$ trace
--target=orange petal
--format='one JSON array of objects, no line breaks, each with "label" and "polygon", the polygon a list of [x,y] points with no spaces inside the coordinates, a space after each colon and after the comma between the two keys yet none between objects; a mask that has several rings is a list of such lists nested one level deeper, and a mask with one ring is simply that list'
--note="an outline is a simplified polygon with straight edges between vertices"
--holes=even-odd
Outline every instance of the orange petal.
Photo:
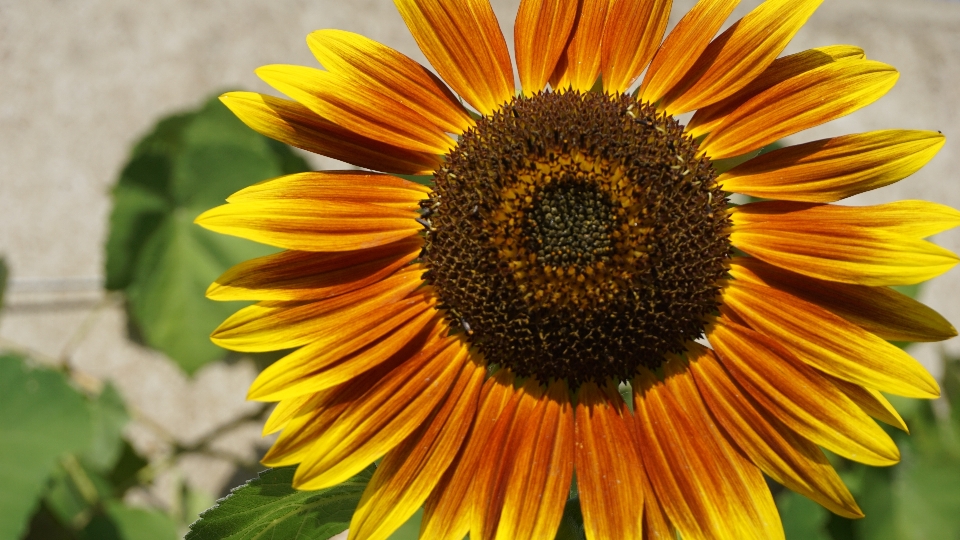
[{"label": "orange petal", "polygon": [[922,365],[901,349],[824,309],[779,290],[762,285],[734,279],[722,292],[723,309],[731,309],[753,329],[774,339],[808,364],[830,375],[878,390],[915,398],[936,398],[940,393],[935,380]]},{"label": "orange petal", "polygon": [[459,135],[475,124],[469,114],[447,87],[433,73],[398,51],[358,34],[340,30],[326,29],[313,32],[307,38],[308,45],[319,61],[329,70],[386,97],[393,102],[402,103],[431,122],[441,130]]},{"label": "orange petal", "polygon": [[642,466],[636,450],[636,440],[633,434],[633,419],[615,388],[602,391],[592,382],[580,387],[576,405],[575,452],[577,482],[587,540],[603,540],[617,538],[642,538],[643,481],[638,474]]},{"label": "orange petal", "polygon": [[438,324],[438,316],[432,302],[416,302],[385,321],[350,338],[324,336],[277,361],[264,369],[250,387],[247,398],[260,401],[275,401],[318,392],[342,384],[387,361],[409,346],[422,346],[442,331],[449,331],[445,324]]},{"label": "orange petal", "polygon": [[651,540],[677,540],[677,534],[675,530],[669,522],[662,508],[662,505],[657,501],[655,493],[648,480],[644,479],[644,488],[643,531],[640,538]]},{"label": "orange petal", "polygon": [[369,249],[349,252],[321,253],[294,251],[285,251],[275,254],[250,260],[232,267],[211,284],[206,293],[208,298],[221,301],[252,300],[273,300],[277,301],[316,300],[332,297],[373,284],[387,277],[411,262],[421,253],[423,242],[421,237],[412,237],[394,243]]},{"label": "orange petal", "polygon": [[647,66],[660,44],[667,26],[673,0],[614,0],[609,9],[602,39],[601,70],[604,90],[609,93],[624,93]]},{"label": "orange petal", "polygon": [[514,46],[519,77],[524,94],[530,96],[545,88],[566,46],[575,22],[577,12],[578,2],[569,0],[560,2],[553,0],[521,0],[514,28]]},{"label": "orange petal", "polygon": [[348,538],[386,539],[417,511],[437,484],[457,454],[473,421],[486,372],[485,366],[468,361],[449,395],[430,420],[402,443],[386,454],[367,486],[350,523]]},{"label": "orange petal", "polygon": [[299,347],[321,338],[337,336],[341,339],[347,339],[421,300],[417,298],[401,301],[423,283],[421,276],[424,269],[410,266],[410,270],[403,270],[373,285],[328,299],[312,302],[262,302],[242,309],[223,322],[214,332],[210,339],[222,347],[245,352],[259,352]]},{"label": "orange petal", "polygon": [[569,88],[583,92],[589,91],[596,82],[600,72],[602,49],[601,45],[607,13],[612,0],[578,0],[576,20],[569,42],[564,52],[560,57],[550,83],[556,91]]},{"label": "orange petal", "polygon": [[372,204],[393,208],[412,210],[418,209],[420,201],[427,199],[431,192],[431,188],[393,176],[356,171],[334,171],[332,172],[312,172],[293,174],[261,182],[240,190],[227,198],[227,202],[248,202],[289,199],[313,199],[319,201],[331,201]]},{"label": "orange petal", "polygon": [[735,211],[731,216],[733,227],[729,239],[734,246],[768,263],[819,279],[871,286],[914,284],[930,279],[947,271],[959,262],[956,255],[929,242],[884,230],[861,227],[845,227],[822,223],[813,223],[803,230],[791,229],[766,222],[752,222]]},{"label": "orange petal", "polygon": [[908,433],[909,429],[902,418],[893,406],[879,391],[871,389],[834,377],[830,377],[831,382],[855,402],[865,412],[874,418]]},{"label": "orange petal", "polygon": [[491,436],[502,436],[502,431],[497,435],[493,431],[503,416],[513,417],[520,395],[513,388],[514,376],[508,371],[502,369],[485,382],[480,399],[480,406],[466,443],[457,457],[425,504],[420,537],[441,540],[462,540],[471,528],[472,510],[475,504],[486,504],[487,500],[481,500],[473,495],[473,481],[481,471],[486,458],[493,451],[498,457],[502,446],[502,438],[495,444],[491,444]]},{"label": "orange petal", "polygon": [[819,280],[781,269],[754,258],[735,257],[730,268],[731,275],[740,280],[745,280],[775,288],[822,307],[887,341],[941,341],[956,336],[957,332],[950,323],[935,311],[911,298],[886,287],[871,287]]},{"label": "orange petal", "polygon": [[449,393],[458,375],[466,364],[468,350],[458,339],[453,337],[440,340],[406,361],[344,410],[334,423],[313,441],[308,457],[298,467],[293,482],[294,487],[304,490],[322,489],[345,481],[404,440],[427,419]]},{"label": "orange petal", "polygon": [[710,132],[741,105],[754,96],[784,81],[808,71],[833,62],[851,59],[858,60],[865,58],[862,48],[846,45],[836,45],[807,50],[774,60],[763,72],[744,87],[732,95],[713,104],[697,110],[686,127],[686,133],[695,138]]},{"label": "orange petal", "polygon": [[759,469],[731,447],[709,415],[687,369],[673,360],[665,365],[665,382],[660,382],[646,369],[633,381],[636,422],[640,438],[639,452],[657,498],[669,519],[683,538],[710,538],[772,540],[785,538],[772,497]]},{"label": "orange petal", "polygon": [[249,127],[266,136],[307,151],[330,157],[360,167],[390,173],[418,175],[432,174],[440,162],[440,155],[411,151],[359,135],[317,115],[307,108],[297,103],[265,95],[247,92],[232,92],[222,95],[220,100]]},{"label": "orange petal", "polygon": [[776,58],[824,0],[767,0],[750,13],[738,21],[710,44],[680,83],[664,97],[665,109],[668,114],[679,114],[712,104],[734,94],[760,75]]},{"label": "orange petal", "polygon": [[773,339],[752,330],[720,319],[708,334],[708,338],[726,369],[760,408],[803,437],[848,459],[874,466],[886,466],[894,464],[899,460],[899,453],[892,439],[878,426],[850,399],[816,371],[799,360],[788,350]]},{"label": "orange petal", "polygon": [[504,459],[499,463],[503,469],[493,493],[503,493],[503,505],[497,505],[493,499],[487,510],[499,514],[495,538],[499,540],[534,540],[554,537],[561,522],[572,479],[574,467],[574,415],[566,383],[561,381],[550,385],[544,395],[542,391],[532,391],[529,384],[522,389],[519,407],[506,440]]},{"label": "orange petal", "polygon": [[514,97],[513,71],[507,46],[489,0],[464,0],[456,2],[437,0],[394,0],[400,13],[425,56],[445,81],[472,106],[483,115],[488,115]]},{"label": "orange petal", "polygon": [[318,115],[362,136],[416,152],[444,154],[454,146],[455,142],[441,130],[424,117],[405,105],[373,90],[358,91],[357,85],[341,75],[308,67],[288,65],[272,65],[260,67],[256,71],[258,76],[272,86],[308,108]]},{"label": "orange petal", "polygon": [[423,227],[416,220],[418,213],[413,210],[395,209],[373,204],[295,199],[270,199],[259,201],[245,201],[223,205],[209,210],[197,217],[195,222],[207,229],[286,249],[327,252],[360,250],[388,244],[417,235]]},{"label": "orange petal", "polygon": [[808,202],[832,202],[894,183],[915,173],[934,157],[945,143],[945,137],[938,132],[899,130],[885,130],[821,140],[776,150],[750,160],[720,175],[718,182],[725,190],[759,197]]},{"label": "orange petal", "polygon": [[673,88],[680,82],[683,77],[693,66],[734,9],[741,0],[700,0],[677,24],[671,31],[654,57],[641,86],[639,96],[640,100],[652,103],[658,102]]},{"label": "orange petal", "polygon": [[721,159],[740,155],[763,147],[784,137],[846,115],[877,100],[893,87],[898,77],[897,71],[889,65],[869,60],[850,60],[825,65],[784,81],[750,99],[729,115],[700,145],[701,151],[713,159]]},{"label": "orange petal", "polygon": [[765,201],[741,205],[733,210],[737,215],[734,219],[735,223],[749,223],[762,222],[771,227],[806,230],[817,224],[840,227],[865,227],[884,230],[914,238],[925,238],[960,225],[960,211],[946,206],[925,201],[907,200],[871,206],[850,206],[782,201]]},{"label": "orange petal", "polygon": [[848,518],[864,517],[849,491],[820,449],[756,408],[753,402],[733,380],[718,362],[712,350],[695,344],[690,349],[691,357],[689,367],[706,404],[714,417],[738,447],[765,473],[779,483],[818,502],[833,512]]}]

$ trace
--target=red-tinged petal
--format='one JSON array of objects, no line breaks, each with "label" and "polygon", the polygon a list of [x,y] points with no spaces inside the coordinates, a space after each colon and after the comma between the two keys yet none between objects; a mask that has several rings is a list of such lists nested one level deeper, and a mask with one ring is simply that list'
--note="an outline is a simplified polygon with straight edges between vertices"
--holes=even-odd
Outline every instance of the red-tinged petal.
[{"label": "red-tinged petal", "polygon": [[828,376],[835,386],[843,392],[870,416],[887,424],[909,433],[909,429],[902,418],[893,406],[879,391],[871,389],[837,378]]},{"label": "red-tinged petal", "polygon": [[786,80],[826,64],[849,59],[862,60],[865,56],[862,48],[846,45],[835,45],[807,50],[774,60],[763,72],[744,87],[732,95],[711,105],[698,109],[686,126],[686,132],[695,138],[710,132],[720,124],[724,118],[752,97]]},{"label": "red-tinged petal", "polygon": [[344,339],[341,335],[334,338],[323,337],[275,362],[263,371],[252,384],[248,392],[248,399],[263,401],[275,401],[318,392],[343,383],[385,362],[412,344],[422,345],[431,340],[437,333],[448,330],[445,324],[439,324],[439,317],[431,301],[420,301],[414,303],[393,317],[351,338]]},{"label": "red-tinged petal", "polygon": [[457,457],[425,504],[420,537],[441,540],[462,540],[470,530],[474,507],[490,502],[475,496],[477,490],[473,485],[474,479],[483,471],[487,470],[487,463],[497,463],[502,445],[502,430],[495,433],[495,428],[504,416],[512,418],[520,397],[513,387],[514,376],[507,370],[500,370],[485,383],[480,400],[480,406],[466,443]]},{"label": "red-tinged petal", "polygon": [[410,270],[403,270],[386,279],[368,287],[328,299],[312,302],[264,302],[242,309],[223,322],[214,332],[210,339],[222,347],[245,352],[260,352],[298,347],[312,342],[321,337],[348,339],[422,300],[418,298],[402,301],[422,284],[422,268],[410,266]]},{"label": "red-tinged petal", "polygon": [[286,249],[306,251],[354,251],[388,244],[417,235],[423,226],[415,220],[419,214],[414,210],[395,209],[373,204],[295,199],[269,199],[257,201],[244,201],[223,205],[204,212],[194,221],[207,229]]},{"label": "red-tinged petal", "polygon": [[601,46],[605,23],[611,0],[577,0],[578,10],[574,27],[568,45],[559,59],[550,83],[556,91],[569,88],[583,92],[589,91],[595,84],[600,74],[600,70],[602,50]]},{"label": "red-tinged petal", "polygon": [[957,332],[949,322],[933,310],[914,299],[886,287],[871,287],[819,280],[778,268],[754,258],[735,257],[730,269],[731,275],[739,280],[745,280],[775,288],[822,307],[887,341],[941,341],[956,336]]},{"label": "red-tinged petal", "polygon": [[787,487],[816,501],[833,512],[848,518],[864,517],[849,491],[821,450],[815,445],[791,431],[756,407],[753,401],[733,380],[719,363],[711,350],[695,344],[691,349],[690,369],[708,408],[736,446],[768,476]]},{"label": "red-tinged petal", "polygon": [[778,227],[767,222],[753,222],[740,218],[735,211],[731,216],[733,227],[729,239],[734,246],[763,261],[817,279],[862,285],[877,286],[915,284],[935,277],[947,271],[958,263],[957,255],[930,242],[883,230],[863,227],[845,227],[816,222],[803,230]]},{"label": "red-tinged petal", "polygon": [[945,143],[945,137],[938,132],[899,130],[884,130],[820,140],[776,150],[750,160],[720,175],[718,182],[725,190],[759,197],[808,202],[832,202],[894,183],[915,173],[934,157]]},{"label": "red-tinged petal", "polygon": [[232,194],[226,201],[235,203],[291,199],[308,199],[323,201],[370,204],[398,209],[415,210],[419,208],[419,203],[430,196],[431,188],[393,176],[356,171],[334,171],[332,172],[311,172],[294,174],[260,182]]},{"label": "red-tinged petal", "polygon": [[308,67],[288,65],[270,65],[256,69],[257,75],[270,85],[308,108],[318,115],[362,136],[416,152],[444,154],[456,144],[453,140],[427,119],[404,104],[393,100],[384,95],[371,90],[361,91],[349,79],[331,72]]},{"label": "red-tinged petal", "polygon": [[424,55],[445,81],[462,97],[481,114],[488,115],[514,96],[513,71],[507,46],[489,0],[464,0],[456,2],[437,0],[395,0],[395,4]]},{"label": "red-tinged petal", "polygon": [[666,380],[660,383],[649,371],[643,371],[634,381],[634,407],[640,443],[639,452],[657,498],[669,520],[684,538],[750,539],[763,540],[784,539],[784,533],[771,495],[758,468],[731,447],[711,418],[686,367],[673,360],[665,365]]},{"label": "red-tinged petal", "polygon": [[869,60],[850,60],[825,65],[784,81],[750,99],[728,116],[700,145],[701,151],[713,159],[721,159],[740,155],[763,147],[782,138],[846,115],[877,100],[893,87],[898,77],[897,71],[889,65]]},{"label": "red-tinged petal", "polygon": [[886,466],[894,464],[899,460],[899,453],[892,439],[863,412],[857,405],[825,378],[773,339],[750,329],[720,319],[708,333],[708,338],[726,369],[760,408],[803,437],[848,459],[875,466]]},{"label": "red-tinged petal", "polygon": [[321,489],[335,485],[349,478],[399,444],[421,425],[449,393],[457,376],[467,362],[468,350],[458,338],[443,338],[406,361],[344,410],[337,420],[313,441],[308,456],[297,469],[293,482],[298,489],[311,490]]},{"label": "red-tinged petal", "polygon": [[693,66],[737,5],[741,0],[700,0],[675,26],[657,52],[648,70],[640,89],[639,99],[654,104],[659,101],[680,82],[683,77]]},{"label": "red-tinged petal", "polygon": [[422,251],[423,241],[422,237],[412,237],[392,244],[359,251],[326,253],[287,251],[250,260],[232,267],[207,288],[207,298],[220,301],[253,300],[293,301],[298,300],[318,300],[335,296],[371,285],[384,279],[414,260]]},{"label": "red-tinged petal", "polygon": [[554,382],[545,392],[528,392],[529,384],[522,391],[521,402],[506,442],[504,459],[501,464],[505,468],[494,493],[503,493],[503,504],[498,506],[490,505],[489,510],[500,514],[495,536],[496,540],[534,540],[554,537],[561,522],[574,470],[574,414],[569,398],[569,391],[565,382]]},{"label": "red-tinged petal", "polygon": [[249,127],[266,136],[307,151],[330,157],[363,168],[397,174],[432,174],[442,159],[436,154],[412,151],[359,135],[315,114],[309,109],[297,103],[265,95],[247,92],[232,92],[222,95],[220,100]]},{"label": "red-tinged petal", "polygon": [[680,114],[712,104],[732,95],[758,77],[778,56],[823,0],[767,0],[720,35],[704,50],[697,61],[676,87],[664,96],[665,111],[669,114]]},{"label": "red-tinged petal", "polygon": [[625,92],[646,67],[661,44],[669,18],[673,0],[614,0],[609,9],[602,39],[601,71],[604,90],[609,93]]},{"label": "red-tinged petal", "polygon": [[577,483],[584,520],[586,540],[603,540],[615,538],[641,538],[644,502],[641,472],[642,465],[636,450],[636,440],[633,434],[633,419],[615,388],[602,391],[593,383],[586,383],[579,389],[576,408],[575,449]]},{"label": "red-tinged petal", "polygon": [[723,291],[723,309],[732,310],[753,329],[776,340],[808,364],[830,375],[868,387],[899,395],[921,398],[934,398],[941,394],[936,381],[919,362],[899,348],[815,304],[800,299],[788,293],[762,285],[734,279]]},{"label": "red-tinged petal", "polygon": [[925,201],[905,200],[872,206],[850,206],[782,201],[767,201],[745,204],[735,208],[734,213],[738,214],[734,220],[738,223],[750,223],[763,222],[770,227],[806,230],[818,224],[842,227],[864,227],[883,230],[915,238],[925,238],[953,228],[960,224],[960,212],[947,206]]},{"label": "red-tinged petal", "polygon": [[539,91],[544,89],[564,51],[572,31],[577,13],[578,2],[569,0],[558,2],[554,0],[521,0],[514,28],[514,47],[519,77],[524,94],[530,96]]},{"label": "red-tinged petal", "polygon": [[442,130],[459,135],[475,124],[466,110],[439,78],[418,63],[397,51],[361,35],[341,30],[326,29],[311,33],[307,39],[308,46],[324,67],[398,103],[403,103]]},{"label": "red-tinged petal", "polygon": [[447,398],[430,420],[402,443],[386,454],[367,486],[350,523],[348,538],[386,539],[417,511],[440,480],[456,456],[474,419],[486,371],[485,365],[467,362]]}]

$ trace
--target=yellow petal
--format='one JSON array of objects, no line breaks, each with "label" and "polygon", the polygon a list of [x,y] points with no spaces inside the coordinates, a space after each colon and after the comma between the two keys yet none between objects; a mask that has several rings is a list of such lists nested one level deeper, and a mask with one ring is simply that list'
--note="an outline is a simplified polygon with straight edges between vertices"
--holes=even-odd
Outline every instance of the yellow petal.
[{"label": "yellow petal", "polygon": [[700,108],[686,125],[686,133],[695,138],[712,131],[730,114],[749,99],[779,83],[826,64],[849,59],[858,60],[865,58],[862,48],[846,45],[834,45],[804,51],[774,60],[763,72],[744,87],[732,95],[706,107]]},{"label": "yellow petal", "polygon": [[416,210],[419,206],[419,202],[428,198],[432,190],[428,187],[393,176],[356,171],[333,171],[331,172],[312,172],[293,174],[257,183],[241,190],[227,198],[227,202],[248,202],[294,198],[374,204],[398,209]]},{"label": "yellow petal", "polygon": [[785,538],[782,527],[771,495],[759,469],[731,447],[706,410],[692,378],[686,368],[672,361],[665,365],[665,381],[660,382],[648,371],[644,371],[633,381],[635,414],[640,444],[640,455],[658,500],[669,519],[683,538],[701,538],[773,540]]},{"label": "yellow petal", "polygon": [[665,32],[673,0],[614,0],[609,10],[602,40],[601,72],[604,91],[611,93],[624,93],[647,66],[660,44]]},{"label": "yellow petal", "polygon": [[500,463],[504,469],[494,493],[503,493],[503,505],[498,507],[492,500],[489,509],[500,514],[495,536],[496,540],[535,540],[554,537],[560,524],[569,492],[574,468],[574,415],[566,382],[559,381],[551,384],[544,395],[523,390],[519,407],[506,442],[505,459]]},{"label": "yellow petal", "polygon": [[590,91],[599,76],[602,52],[602,38],[607,15],[611,0],[577,0],[578,10],[571,36],[564,52],[560,57],[550,83],[556,91],[569,88],[583,92]]},{"label": "yellow petal", "polygon": [[530,96],[545,88],[566,46],[575,22],[578,4],[576,1],[534,0],[521,0],[514,28],[514,47],[519,77],[524,94]]},{"label": "yellow petal", "polygon": [[675,26],[657,52],[644,78],[639,95],[640,100],[652,103],[660,101],[671,89],[675,87],[700,57],[718,31],[741,0],[700,0]]},{"label": "yellow petal", "polygon": [[808,230],[819,224],[835,227],[863,227],[879,229],[915,238],[925,238],[960,225],[960,211],[946,206],[925,201],[907,200],[871,206],[850,206],[782,201],[765,201],[742,205],[734,209],[736,223],[754,223],[763,222],[766,226],[788,229]]},{"label": "yellow petal", "polygon": [[249,127],[266,136],[307,151],[330,157],[363,168],[397,174],[432,174],[440,162],[440,155],[412,151],[362,136],[317,115],[307,108],[297,103],[265,95],[247,92],[231,92],[220,97],[221,101]]},{"label": "yellow petal", "polygon": [[892,439],[844,394],[823,377],[774,340],[757,332],[720,319],[708,333],[708,338],[726,369],[760,408],[803,437],[848,459],[874,466],[894,465],[899,459],[899,453]]},{"label": "yellow petal", "polygon": [[473,421],[486,372],[485,366],[468,362],[459,376],[450,394],[431,419],[406,440],[386,454],[367,486],[349,525],[349,539],[358,538],[373,540],[386,539],[415,513],[427,498],[456,456]]},{"label": "yellow petal", "polygon": [[485,382],[481,395],[480,405],[466,443],[455,461],[425,503],[420,537],[441,540],[462,540],[470,530],[473,506],[480,504],[486,504],[487,500],[480,500],[474,495],[473,480],[481,470],[490,452],[496,452],[499,456],[500,446],[490,446],[491,437],[502,416],[513,417],[520,395],[513,388],[514,377],[508,370],[502,369]]},{"label": "yellow petal", "polygon": [[433,73],[401,53],[361,35],[341,30],[326,29],[313,32],[307,38],[308,45],[319,61],[328,69],[396,102],[404,104],[427,119],[441,130],[459,135],[475,124],[469,114],[447,87]]},{"label": "yellow petal", "polygon": [[816,501],[833,512],[848,518],[864,517],[849,491],[820,449],[759,410],[718,362],[713,351],[695,344],[691,348],[690,369],[707,406],[713,415],[747,457],[771,478],[787,487]]},{"label": "yellow petal", "polygon": [[938,132],[898,130],[884,130],[826,139],[780,149],[754,158],[720,175],[718,182],[724,190],[765,198],[810,202],[832,202],[894,183],[915,173],[934,157],[945,143],[945,137]]},{"label": "yellow petal", "polygon": [[453,140],[427,119],[404,104],[372,90],[359,92],[349,79],[331,72],[302,66],[284,65],[262,66],[256,70],[257,75],[270,85],[308,108],[318,115],[362,136],[416,152],[444,154],[456,144]]},{"label": "yellow petal", "polygon": [[292,484],[299,489],[314,490],[330,487],[346,480],[399,444],[421,425],[450,392],[454,382],[466,363],[467,349],[457,338],[446,338],[427,348],[405,362],[352,403],[323,433],[312,442],[308,457],[298,467]]},{"label": "yellow petal", "polygon": [[724,288],[722,300],[724,308],[732,310],[753,329],[774,339],[806,363],[833,376],[882,391],[917,398],[933,398],[939,395],[938,384],[922,365],[901,349],[852,324],[822,308],[776,289],[735,279]]},{"label": "yellow petal", "polygon": [[577,398],[575,436],[576,446],[575,451],[577,484],[584,520],[586,540],[603,540],[615,538],[641,538],[642,530],[643,488],[639,472],[642,467],[636,448],[633,419],[615,388],[602,391],[592,382],[580,387]]},{"label": "yellow petal", "polygon": [[[212,334],[212,341],[225,348],[246,352],[259,352],[284,349],[302,346],[327,335],[349,338],[410,306],[400,301],[422,284],[422,268],[410,267],[410,270],[402,270],[390,277],[370,286],[331,298],[313,302],[263,302],[242,309],[223,322]],[[410,303],[421,301],[413,298]]]},{"label": "yellow petal", "polygon": [[468,103],[483,115],[488,115],[514,96],[513,70],[506,44],[495,15],[488,0],[465,0],[454,2],[439,0],[395,0],[395,4],[424,55],[445,81]]},{"label": "yellow petal", "polygon": [[842,227],[820,223],[812,224],[805,230],[792,230],[765,222],[752,222],[740,218],[736,212],[731,217],[734,225],[730,238],[732,245],[768,263],[819,279],[872,286],[915,284],[935,277],[955,266],[958,260],[956,255],[929,242],[883,230],[860,227]]},{"label": "yellow petal", "polygon": [[666,113],[675,115],[709,105],[730,96],[748,84],[763,72],[778,56],[823,0],[767,0],[732,26],[711,43],[679,84],[664,97]]},{"label": "yellow petal", "polygon": [[836,314],[887,341],[940,341],[956,336],[957,332],[949,322],[933,310],[917,301],[886,287],[870,287],[815,279],[781,269],[754,258],[735,257],[729,271],[736,279],[749,281],[781,290],[824,308]]},{"label": "yellow petal", "polygon": [[394,243],[365,250],[345,252],[323,253],[295,251],[286,251],[250,260],[232,267],[211,284],[206,293],[208,298],[221,301],[252,300],[258,301],[269,300],[281,301],[316,300],[335,296],[370,285],[387,277],[411,262],[421,253],[423,242],[421,237],[412,237]]},{"label": "yellow petal", "polygon": [[908,433],[909,429],[902,418],[893,406],[879,391],[857,385],[835,377],[829,379],[865,412],[874,418]]},{"label": "yellow petal", "polygon": [[700,145],[701,151],[713,159],[721,159],[740,155],[763,147],[784,137],[846,115],[877,100],[893,87],[898,77],[897,71],[889,65],[869,60],[849,60],[825,65],[786,80],[751,98],[729,115]]}]

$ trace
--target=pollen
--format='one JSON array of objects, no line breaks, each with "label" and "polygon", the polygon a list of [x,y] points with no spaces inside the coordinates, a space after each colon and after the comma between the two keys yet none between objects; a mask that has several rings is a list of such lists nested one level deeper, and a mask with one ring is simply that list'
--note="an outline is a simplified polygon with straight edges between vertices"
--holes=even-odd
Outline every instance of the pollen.
[{"label": "pollen", "polygon": [[431,217],[423,259],[430,269],[426,278],[433,285],[453,326],[459,326],[488,361],[541,380],[564,379],[575,386],[586,382],[630,378],[640,366],[659,368],[668,353],[682,353],[685,343],[702,335],[707,318],[718,310],[717,296],[731,254],[725,198],[708,158],[697,157],[697,145],[678,122],[629,96],[570,91],[515,98],[465,133],[436,174],[434,195],[422,204]]}]

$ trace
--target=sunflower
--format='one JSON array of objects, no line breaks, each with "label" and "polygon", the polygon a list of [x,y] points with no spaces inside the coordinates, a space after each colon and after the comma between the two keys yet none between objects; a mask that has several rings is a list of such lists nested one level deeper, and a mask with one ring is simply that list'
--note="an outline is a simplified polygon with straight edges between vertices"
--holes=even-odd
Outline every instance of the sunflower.
[{"label": "sunflower", "polygon": [[[212,340],[229,349],[251,352],[295,349],[262,372],[249,391],[251,399],[278,403],[263,431],[281,434],[262,462],[269,466],[298,465],[293,484],[305,490],[333,487],[382,457],[350,524],[350,538],[385,538],[423,505],[422,538],[553,539],[575,478],[588,538],[777,539],[784,535],[764,474],[844,517],[863,515],[821,449],[876,467],[898,462],[898,449],[876,420],[907,429],[883,393],[920,398],[936,398],[939,386],[917,361],[888,341],[937,341],[957,334],[936,312],[889,287],[928,280],[956,265],[958,258],[924,239],[960,223],[960,211],[918,200],[856,208],[832,203],[903,179],[920,169],[945,143],[939,132],[890,130],[844,136],[773,150],[719,174],[715,161],[755,153],[779,139],[852,112],[878,99],[893,86],[899,74],[852,45],[830,46],[779,56],[822,0],[768,0],[714,38],[738,1],[702,0],[665,36],[671,0],[522,0],[516,20],[514,46],[521,91],[517,92],[509,50],[488,0],[394,0],[435,73],[382,44],[345,31],[317,30],[306,41],[324,69],[283,65],[261,67],[257,75],[293,101],[254,93],[230,92],[221,98],[250,128],[282,142],[355,165],[362,170],[295,174],[248,187],[197,219],[202,226],[286,250],[233,267],[207,291],[215,300],[255,300],[216,329]],[[761,199],[738,207],[727,200],[731,192]]]}]

